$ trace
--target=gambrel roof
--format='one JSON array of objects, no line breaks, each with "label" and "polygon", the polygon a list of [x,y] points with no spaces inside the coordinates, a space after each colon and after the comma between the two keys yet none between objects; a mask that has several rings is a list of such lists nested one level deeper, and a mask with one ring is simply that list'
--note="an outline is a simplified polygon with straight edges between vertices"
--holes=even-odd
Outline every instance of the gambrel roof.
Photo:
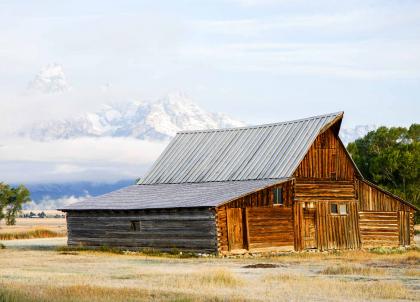
[{"label": "gambrel roof", "polygon": [[318,135],[324,130],[343,118],[343,112],[338,112],[298,120],[258,126],[224,129],[192,131],[179,132],[167,147],[144,178],[140,180],[139,184],[179,183],[212,182],[287,178],[291,177]]}]

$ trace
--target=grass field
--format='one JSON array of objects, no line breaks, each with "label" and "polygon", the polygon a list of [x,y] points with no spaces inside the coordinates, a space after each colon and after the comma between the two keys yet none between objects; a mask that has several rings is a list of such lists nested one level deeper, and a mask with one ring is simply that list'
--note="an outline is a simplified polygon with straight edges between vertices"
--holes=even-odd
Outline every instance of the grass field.
[{"label": "grass field", "polygon": [[0,223],[0,240],[21,239],[42,238],[59,237],[66,236],[67,231],[66,228],[66,222],[65,218],[16,218],[16,224],[11,226],[5,224],[4,219]]},{"label": "grass field", "polygon": [[[128,252],[121,254],[105,252],[75,250],[62,248],[66,243],[66,237],[1,241],[7,248],[0,250],[0,301],[184,301],[420,301],[420,250],[416,249],[407,251],[380,249],[372,251],[351,251],[336,253],[295,253],[269,257],[225,258],[210,257],[202,258],[160,257]],[[48,219],[19,219],[16,226],[2,226],[1,233],[14,232],[23,233],[42,227],[65,235],[65,219]]]},{"label": "grass field", "polygon": [[37,240],[50,242],[50,247],[35,248],[36,239],[25,246],[25,240],[10,241],[12,245],[0,251],[0,301],[306,301],[396,301],[420,301],[420,251],[416,250],[387,254],[358,251],[329,254],[319,253],[305,253],[268,257],[240,258],[190,258],[184,259],[164,257],[155,257],[130,253],[126,254],[117,254],[102,252],[61,250],[53,247],[55,241],[59,244],[63,244],[63,239],[59,238]]}]

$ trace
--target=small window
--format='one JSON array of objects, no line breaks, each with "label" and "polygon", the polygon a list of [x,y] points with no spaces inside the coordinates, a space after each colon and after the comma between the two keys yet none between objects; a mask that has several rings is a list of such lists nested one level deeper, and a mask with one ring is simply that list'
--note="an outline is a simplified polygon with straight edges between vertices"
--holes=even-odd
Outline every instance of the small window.
[{"label": "small window", "polygon": [[345,204],[340,204],[339,207],[339,214],[342,215],[346,215],[347,213],[347,205]]},{"label": "small window", "polygon": [[332,205],[331,203],[331,214],[338,214],[338,205],[333,203]]},{"label": "small window", "polygon": [[342,215],[347,215],[347,205],[345,204],[333,204],[335,203],[331,204],[331,214]]},{"label": "small window", "polygon": [[274,199],[273,201],[274,205],[283,205],[282,188],[275,188],[273,191],[274,195]]},{"label": "small window", "polygon": [[130,230],[133,231],[140,231],[140,227],[141,227],[140,221],[131,221],[131,222]]}]

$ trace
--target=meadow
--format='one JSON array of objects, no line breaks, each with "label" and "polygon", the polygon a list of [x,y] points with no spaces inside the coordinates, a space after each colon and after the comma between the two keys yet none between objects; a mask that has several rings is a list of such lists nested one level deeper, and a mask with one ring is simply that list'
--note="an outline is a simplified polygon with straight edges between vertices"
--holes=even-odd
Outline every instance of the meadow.
[{"label": "meadow", "polygon": [[0,240],[23,239],[39,238],[62,237],[66,236],[67,232],[66,227],[66,222],[65,218],[16,218],[16,225],[6,225],[4,219],[0,223]]},{"label": "meadow", "polygon": [[[224,258],[212,256],[196,257],[183,254],[161,254],[154,252],[141,253],[104,249],[100,251],[92,251],[65,247],[67,237],[1,241],[6,248],[0,250],[0,301],[170,301],[420,301],[420,251],[417,247],[407,250],[381,248],[373,250],[368,250],[322,253],[309,252],[274,255],[259,255]],[[27,219],[19,222],[13,231],[23,232],[41,227],[65,234],[65,220],[43,219]],[[9,234],[13,227],[8,227]],[[2,225],[2,233],[6,229]]]}]

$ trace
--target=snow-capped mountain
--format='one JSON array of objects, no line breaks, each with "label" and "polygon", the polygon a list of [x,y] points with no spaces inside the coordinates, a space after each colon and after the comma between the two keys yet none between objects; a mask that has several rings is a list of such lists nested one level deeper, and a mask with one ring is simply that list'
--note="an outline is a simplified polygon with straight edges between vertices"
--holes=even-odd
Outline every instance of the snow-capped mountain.
[{"label": "snow-capped mountain", "polygon": [[41,93],[51,94],[65,92],[71,89],[70,85],[68,83],[62,66],[58,64],[49,64],[40,70],[33,80],[29,85],[29,89],[34,91],[43,92]]},{"label": "snow-capped mountain", "polygon": [[66,139],[78,137],[101,137],[106,136],[129,137],[133,137],[146,140],[163,140],[173,137],[177,132],[182,130],[222,128],[244,126],[243,122],[234,119],[224,114],[218,113],[211,113],[206,111],[193,102],[183,93],[173,93],[155,102],[131,102],[123,104],[113,105],[104,105],[102,109],[98,112],[92,113],[87,113],[77,117],[64,120],[53,120],[41,122],[32,126],[31,128],[21,131],[20,135],[24,136],[28,136],[36,140],[43,140]]},{"label": "snow-capped mountain", "polygon": [[349,143],[354,141],[359,138],[364,137],[368,132],[376,130],[378,127],[375,125],[358,125],[353,128],[341,129],[340,132],[340,137],[346,147],[348,143]]}]

